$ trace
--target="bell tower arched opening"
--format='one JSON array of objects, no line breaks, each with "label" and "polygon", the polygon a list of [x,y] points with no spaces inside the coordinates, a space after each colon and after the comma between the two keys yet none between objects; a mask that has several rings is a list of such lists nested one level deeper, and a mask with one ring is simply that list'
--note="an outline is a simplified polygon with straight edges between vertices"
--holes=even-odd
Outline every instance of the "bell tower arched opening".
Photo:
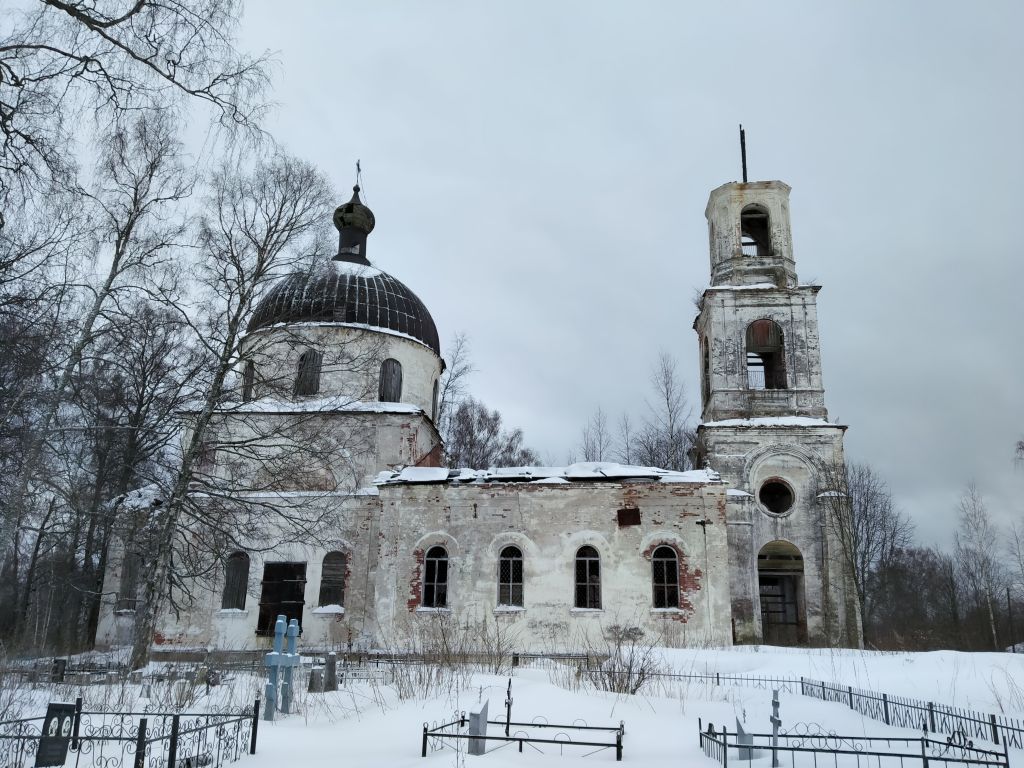
[{"label": "bell tower arched opening", "polygon": [[787,383],[785,365],[785,349],[783,332],[780,326],[769,318],[753,321],[746,329],[746,338],[747,389],[787,389]]},{"label": "bell tower arched opening", "polygon": [[767,257],[772,255],[770,231],[770,218],[767,209],[760,205],[752,204],[742,208],[740,219],[741,237],[741,249],[744,256]]},{"label": "bell tower arched opening", "polygon": [[778,540],[767,544],[758,552],[757,563],[762,639],[764,644],[787,646],[807,644],[806,604],[804,590],[804,563],[800,551],[790,542]]}]

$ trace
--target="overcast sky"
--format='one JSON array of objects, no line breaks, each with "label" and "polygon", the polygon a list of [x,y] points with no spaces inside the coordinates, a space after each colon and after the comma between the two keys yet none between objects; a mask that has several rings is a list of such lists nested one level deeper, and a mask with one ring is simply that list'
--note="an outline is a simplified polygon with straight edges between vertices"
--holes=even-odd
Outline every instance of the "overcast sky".
[{"label": "overcast sky", "polygon": [[1001,521],[1024,519],[1024,469],[1013,468],[1013,442],[1024,435],[1024,253],[1022,45],[1022,2],[474,2],[281,2],[246,0],[242,47],[278,52],[271,131],[287,148],[325,169],[346,200],[356,158],[363,162],[365,198],[378,218],[367,256],[411,287],[429,307],[444,343],[460,330],[470,335],[474,364],[473,393],[503,414],[549,462],[564,463],[594,408],[642,416],[651,367],[662,349],[676,357],[696,412],[699,398],[693,295],[709,283],[709,258],[704,208],[711,189],[740,177],[737,124],[746,126],[751,180],[780,179],[792,186],[791,211],[797,272],[803,282],[818,282],[822,351],[829,416],[847,425],[847,456],[868,462],[884,476],[926,543],[949,544],[961,490],[973,479]]}]

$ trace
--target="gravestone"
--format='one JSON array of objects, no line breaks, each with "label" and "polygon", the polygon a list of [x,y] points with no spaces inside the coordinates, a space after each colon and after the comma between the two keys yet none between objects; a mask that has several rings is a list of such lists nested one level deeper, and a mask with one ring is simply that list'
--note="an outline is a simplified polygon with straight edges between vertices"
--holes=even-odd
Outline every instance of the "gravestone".
[{"label": "gravestone", "polygon": [[[488,724],[488,701],[484,701],[482,704],[478,704],[476,709],[470,711],[469,716],[469,734],[472,736],[486,736]],[[468,754],[473,755],[483,755],[486,751],[486,739],[482,738],[469,738]]]},{"label": "gravestone", "polygon": [[311,693],[322,693],[324,690],[324,670],[320,667],[313,667],[310,671],[308,686],[307,691]]},{"label": "gravestone", "polygon": [[761,750],[753,748],[753,737],[744,730],[741,724],[737,717],[736,722],[736,739],[737,745],[747,745],[745,746],[738,746],[737,755],[740,760],[750,760],[755,759],[761,756]]},{"label": "gravestone", "polygon": [[338,691],[337,663],[337,658],[336,653],[332,652],[327,655],[323,683],[323,691]]},{"label": "gravestone", "polygon": [[63,766],[66,760],[72,732],[75,715],[75,703],[58,703],[50,702],[48,706],[39,743],[37,748],[35,764],[36,768],[43,768],[49,766]]}]

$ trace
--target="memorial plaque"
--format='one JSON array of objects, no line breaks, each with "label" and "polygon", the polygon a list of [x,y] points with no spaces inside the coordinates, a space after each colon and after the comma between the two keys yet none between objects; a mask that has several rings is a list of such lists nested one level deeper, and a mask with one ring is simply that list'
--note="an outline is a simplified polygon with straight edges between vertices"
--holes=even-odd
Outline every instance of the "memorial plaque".
[{"label": "memorial plaque", "polygon": [[73,728],[75,712],[75,703],[56,703],[50,702],[48,706],[37,751],[35,764],[36,768],[42,768],[50,766],[63,766],[66,760]]}]

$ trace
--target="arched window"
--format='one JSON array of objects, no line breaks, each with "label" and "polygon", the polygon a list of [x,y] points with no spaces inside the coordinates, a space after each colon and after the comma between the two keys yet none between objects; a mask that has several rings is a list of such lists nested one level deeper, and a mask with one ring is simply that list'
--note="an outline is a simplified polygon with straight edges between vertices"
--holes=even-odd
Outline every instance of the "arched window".
[{"label": "arched window", "polygon": [[521,550],[514,546],[507,546],[501,550],[499,561],[498,584],[498,605],[520,607],[524,606],[523,597],[523,556]]},{"label": "arched window", "polygon": [[318,393],[320,388],[320,379],[322,360],[322,353],[311,349],[302,353],[299,358],[294,389],[294,395],[299,396],[313,395]]},{"label": "arched window", "polygon": [[244,365],[242,387],[242,402],[250,402],[253,398],[253,394],[255,374],[255,367],[253,361],[247,360]]},{"label": "arched window", "polygon": [[575,562],[575,608],[601,609],[600,559],[597,550],[590,546],[584,546],[577,551]]},{"label": "arched window", "polygon": [[244,609],[248,584],[250,561],[248,554],[238,551],[228,556],[225,566],[225,585],[222,600],[222,609]]},{"label": "arched window", "polygon": [[770,224],[769,214],[766,209],[758,205],[748,205],[741,211],[741,248],[744,255],[749,256],[766,257],[771,255]]},{"label": "arched window", "polygon": [[344,598],[345,576],[347,562],[345,554],[337,551],[333,551],[326,554],[323,560],[321,575],[321,580],[318,606],[344,606]]},{"label": "arched window", "polygon": [[422,587],[422,606],[429,608],[444,608],[448,606],[447,596],[448,588],[448,554],[444,547],[436,546],[427,551],[424,562],[425,572]]},{"label": "arched window", "polygon": [[783,332],[780,326],[770,319],[762,319],[749,324],[746,333],[746,354],[748,389],[787,389],[785,364],[785,352]]},{"label": "arched window", "polygon": [[654,601],[654,608],[679,608],[679,598],[678,559],[675,550],[671,547],[663,545],[655,549],[652,558],[652,574]]},{"label": "arched window", "polygon": [[432,421],[436,424],[438,419],[439,397],[439,380],[435,380],[433,385],[432,404]]},{"label": "arched window", "polygon": [[710,356],[708,339],[705,337],[701,339],[702,359],[702,377],[701,381],[702,389],[702,404],[707,406],[710,396]]},{"label": "arched window", "polygon": [[379,389],[379,401],[384,402],[401,402],[402,390],[402,365],[395,359],[389,358],[382,362]]}]

